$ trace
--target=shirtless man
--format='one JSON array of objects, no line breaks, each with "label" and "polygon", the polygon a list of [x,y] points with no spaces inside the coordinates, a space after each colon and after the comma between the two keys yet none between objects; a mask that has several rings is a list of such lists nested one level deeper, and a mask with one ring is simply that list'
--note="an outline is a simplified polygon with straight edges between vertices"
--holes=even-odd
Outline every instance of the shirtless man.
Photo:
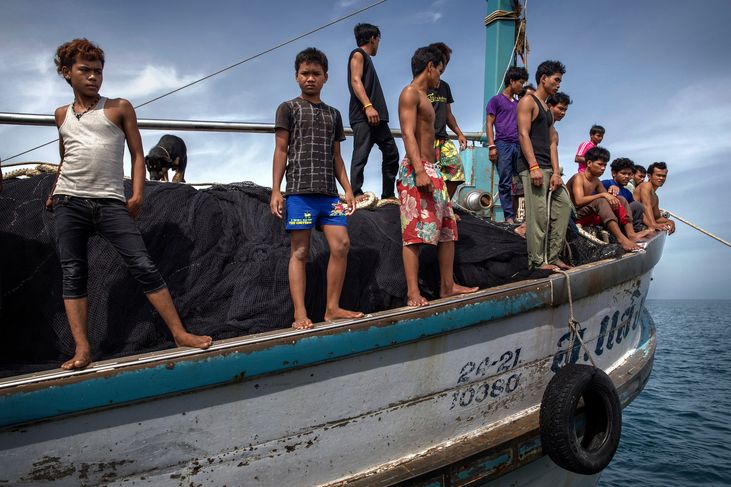
[{"label": "shirtless man", "polygon": [[666,230],[669,234],[673,234],[675,230],[675,222],[662,216],[659,209],[659,199],[656,193],[657,189],[664,185],[668,172],[667,166],[665,162],[655,162],[650,165],[647,170],[648,176],[648,181],[640,184],[634,191],[633,195],[635,200],[641,202],[644,208],[644,215],[643,222],[648,228],[661,231]]},{"label": "shirtless man", "polygon": [[577,213],[577,223],[582,225],[603,224],[626,251],[635,251],[641,248],[635,242],[645,237],[649,233],[645,231],[636,234],[633,228],[631,214],[627,201],[624,197],[615,195],[607,191],[600,179],[605,170],[610,157],[609,152],[599,145],[588,150],[585,154],[585,159],[587,166],[585,171],[577,173],[569,179],[567,186]]},{"label": "shirtless man", "polygon": [[[177,346],[208,348],[212,342],[211,337],[195,335],[186,331],[178,314],[167,286],[149,255],[139,231],[134,223],[142,207],[145,169],[143,148],[134,108],[126,99],[101,97],[99,93],[103,79],[104,53],[99,47],[84,39],[76,39],[59,46],[55,58],[57,71],[72,88],[74,97],[73,103],[56,108],[55,119],[58,128],[61,165],[46,205],[54,211],[56,236],[63,277],[62,288],[64,304],[75,346],[75,355],[60,367],[67,369],[85,368],[91,361],[91,349],[87,334],[88,301],[87,296],[87,239],[96,233],[102,236],[120,253],[131,273],[167,326]],[[123,182],[123,159],[125,141],[132,158],[132,195],[126,199]]]},{"label": "shirtless man", "polygon": [[457,227],[455,217],[444,181],[435,162],[434,142],[435,138],[435,112],[427,94],[428,89],[435,89],[439,86],[442,55],[440,51],[432,46],[417,49],[411,61],[413,81],[402,90],[399,99],[399,116],[406,156],[400,166],[397,187],[400,203],[403,248],[402,252],[407,286],[407,305],[416,307],[428,304],[427,300],[421,295],[418,284],[419,251],[423,244],[436,245],[440,271],[440,296],[444,297],[477,291],[477,287],[468,288],[455,283],[453,278],[454,242],[457,238]]}]

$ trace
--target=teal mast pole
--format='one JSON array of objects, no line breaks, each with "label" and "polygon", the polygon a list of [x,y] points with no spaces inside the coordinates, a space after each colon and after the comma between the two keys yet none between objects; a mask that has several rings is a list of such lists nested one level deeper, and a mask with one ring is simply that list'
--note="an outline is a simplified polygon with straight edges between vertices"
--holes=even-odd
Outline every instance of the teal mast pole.
[{"label": "teal mast pole", "polygon": [[[484,83],[483,124],[484,130],[486,117],[485,108],[490,98],[503,88],[503,79],[506,69],[513,61],[513,52],[516,36],[516,25],[515,18],[506,18],[493,21],[486,25],[485,66]],[[506,11],[511,13],[514,9],[513,0],[487,0],[487,15],[486,20],[497,11]]]}]

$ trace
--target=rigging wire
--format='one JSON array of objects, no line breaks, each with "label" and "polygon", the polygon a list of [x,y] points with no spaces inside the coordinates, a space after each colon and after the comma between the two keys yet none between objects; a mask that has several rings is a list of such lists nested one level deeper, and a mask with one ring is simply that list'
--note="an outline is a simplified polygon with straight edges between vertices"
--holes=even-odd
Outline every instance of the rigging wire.
[{"label": "rigging wire", "polygon": [[[509,69],[515,56],[518,43],[519,43],[521,30],[524,28],[522,27],[528,23],[526,22],[520,22],[516,34],[516,39],[512,51],[505,69],[501,78],[503,80]],[[523,12],[525,12],[523,18],[527,21],[527,1],[529,0],[524,0],[523,5]],[[503,90],[504,81],[502,81],[495,95],[499,94]]]},{"label": "rigging wire", "polygon": [[[307,32],[282,42],[274,46],[203,77],[135,106],[135,108],[140,108],[175,93],[201,82],[211,78],[240,65],[262,56],[287,45],[340,22],[388,1],[386,0],[379,0],[360,9],[340,17]],[[4,159],[5,162],[56,142],[60,139],[57,138],[50,141]]]},{"label": "rigging wire", "polygon": [[[518,25],[518,30],[515,34],[515,43],[508,59],[508,64],[503,72],[502,79],[498,88],[496,95],[500,93],[503,89],[503,85],[505,84],[505,76],[510,68],[512,61],[515,56],[515,52],[518,47],[518,42],[520,39],[520,32],[527,23],[528,22],[520,22]],[[485,25],[487,25],[498,20],[520,20],[513,15],[513,16],[502,14],[499,16],[492,18],[489,16],[485,18]],[[528,0],[523,0],[523,19],[527,21],[527,14]],[[484,117],[482,124],[482,133],[487,134],[487,117]],[[497,12],[505,12],[503,9]]]}]

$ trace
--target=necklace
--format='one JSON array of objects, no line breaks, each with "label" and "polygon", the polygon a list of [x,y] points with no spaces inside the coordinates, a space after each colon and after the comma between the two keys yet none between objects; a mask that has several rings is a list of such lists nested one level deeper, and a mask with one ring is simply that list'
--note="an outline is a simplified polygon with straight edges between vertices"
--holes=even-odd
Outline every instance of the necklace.
[{"label": "necklace", "polygon": [[72,104],[72,110],[75,117],[80,120],[82,116],[89,112],[90,110],[96,106],[100,99],[98,94],[91,103],[87,106],[85,108],[82,112],[77,112],[75,108],[75,104],[79,102],[75,98]]}]

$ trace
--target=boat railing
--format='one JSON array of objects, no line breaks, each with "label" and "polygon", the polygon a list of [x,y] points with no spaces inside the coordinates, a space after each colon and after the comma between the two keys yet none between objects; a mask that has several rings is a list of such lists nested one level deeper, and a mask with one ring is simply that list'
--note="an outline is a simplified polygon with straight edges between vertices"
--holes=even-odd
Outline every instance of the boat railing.
[{"label": "boat railing", "polygon": [[[275,130],[274,123],[260,123],[225,121],[192,120],[156,119],[138,119],[139,129],[150,130],[188,131],[219,132],[260,133],[274,134]],[[0,124],[11,125],[44,126],[55,126],[54,115],[0,112]],[[474,143],[480,141],[483,134],[479,132],[465,132],[464,135],[467,140]],[[397,129],[390,130],[394,137],[402,137],[401,131]],[[347,126],[344,133],[348,136],[352,136],[352,129]],[[448,132],[449,138],[456,139],[457,137],[454,133]]]}]

